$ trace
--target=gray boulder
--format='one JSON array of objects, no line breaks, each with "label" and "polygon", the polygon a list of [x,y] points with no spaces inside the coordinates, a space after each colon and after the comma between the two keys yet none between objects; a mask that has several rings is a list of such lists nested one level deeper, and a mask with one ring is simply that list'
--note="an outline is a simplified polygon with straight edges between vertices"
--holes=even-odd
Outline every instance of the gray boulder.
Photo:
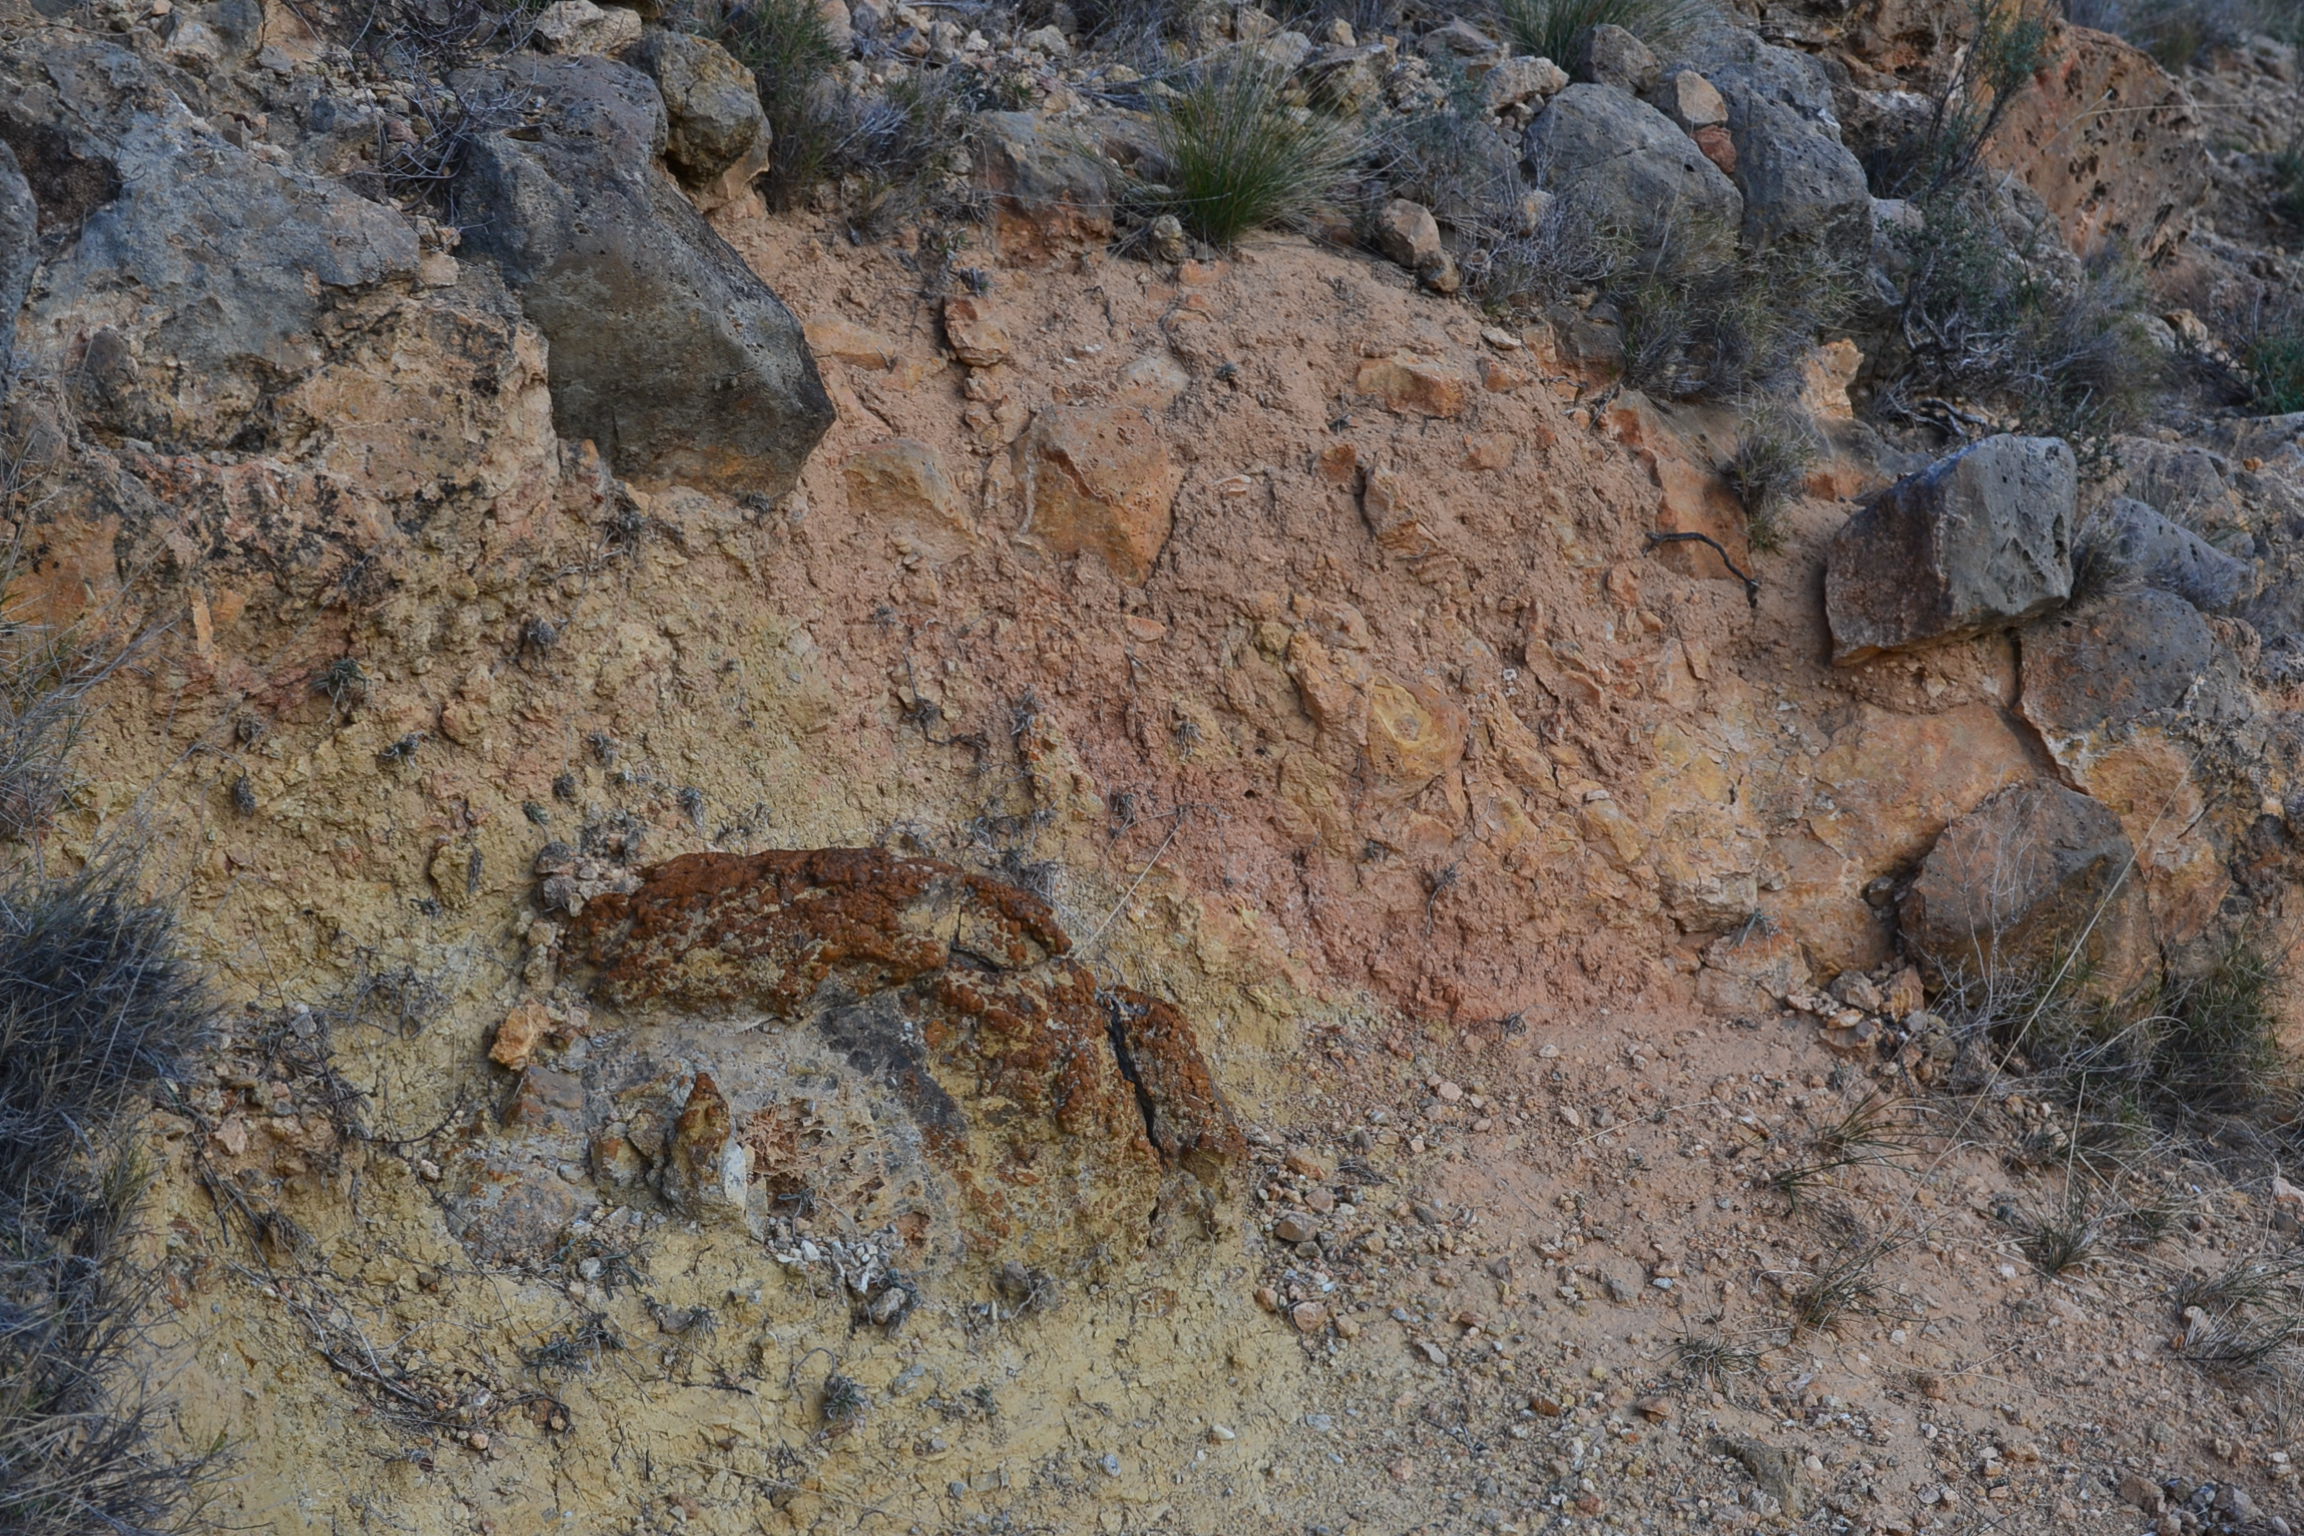
[{"label": "gray boulder", "polygon": [[1733,183],[1664,114],[1616,87],[1580,82],[1561,91],[1531,123],[1524,138],[1524,160],[1538,186],[1559,196],[1558,215],[1586,221],[1597,232],[1636,240],[1645,248],[1672,247],[1684,266],[1698,266],[1732,256],[1736,230],[1743,217],[1742,199]]},{"label": "gray boulder", "polygon": [[2002,436],[1985,439],[1895,483],[1852,516],[1833,539],[1827,554],[1825,596],[1835,664],[1852,664],[1898,648],[1962,638],[2021,622],[2063,604],[2070,594],[2077,473],[2073,452],[2061,439]]},{"label": "gray boulder", "polygon": [[381,291],[412,285],[421,255],[416,229],[401,213],[296,167],[273,165],[219,137],[168,88],[164,75],[119,46],[67,43],[0,61],[0,136],[13,146],[38,208],[42,237],[58,249],[32,287],[19,339],[66,373],[84,421],[100,430],[183,448],[215,448],[245,440],[281,383],[319,365],[331,317]]},{"label": "gray boulder", "polygon": [[12,382],[16,319],[23,306],[38,259],[38,207],[12,150],[0,141],[0,403],[5,403]]},{"label": "gray boulder", "polygon": [[1575,80],[1615,87],[1639,95],[1647,95],[1657,84],[1661,68],[1657,57],[1640,39],[1622,26],[1604,23],[1580,30],[1570,45],[1567,67]]},{"label": "gray boulder", "polygon": [[478,139],[455,186],[459,205],[473,222],[463,249],[493,259],[549,343],[549,379],[556,427],[563,437],[593,439],[620,474],[776,497],[788,492],[834,414],[797,320],[702,218],[655,163],[669,133],[662,100],[647,75],[603,56],[514,59],[490,69],[459,72],[456,84],[467,93],[513,88],[536,104],[528,125]]},{"label": "gray boulder", "polygon": [[2005,998],[2057,981],[2093,996],[2124,996],[2149,979],[2157,963],[2141,879],[2135,874],[2135,851],[2118,818],[2102,803],[2050,781],[2036,779],[1997,792],[1945,829],[1899,907],[1899,922],[1906,946],[1937,976],[1963,989],[1995,986]]},{"label": "gray boulder", "polygon": [[770,131],[753,74],[715,41],[690,34],[652,28],[622,58],[655,80],[667,114],[666,159],[685,183],[696,185],[708,184],[759,148]]},{"label": "gray boulder", "polygon": [[2111,500],[2083,532],[2081,544],[2114,577],[2173,593],[2200,610],[2215,613],[2232,607],[2250,595],[2255,575],[2249,564],[2222,552],[2195,533],[2165,517],[2141,501],[2124,497]]},{"label": "gray boulder", "polygon": [[1789,242],[1812,244],[1858,270],[1870,252],[1873,196],[1861,164],[1841,139],[1829,82],[1819,62],[1804,53],[1763,44],[1745,34],[1704,72],[1729,106],[1728,126],[1737,149],[1735,179],[1744,199],[1743,236],[1754,245]]},{"label": "gray boulder", "polygon": [[2144,587],[2067,608],[2030,624],[2021,632],[2022,712],[2036,727],[2052,735],[2069,735],[2130,722],[2154,712],[2179,707],[2217,655],[2215,641],[2199,611],[2175,593]]}]

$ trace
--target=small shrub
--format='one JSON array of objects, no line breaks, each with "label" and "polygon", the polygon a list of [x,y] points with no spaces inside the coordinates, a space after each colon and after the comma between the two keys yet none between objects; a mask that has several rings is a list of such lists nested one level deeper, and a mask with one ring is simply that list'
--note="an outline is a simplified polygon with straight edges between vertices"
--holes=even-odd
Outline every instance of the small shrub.
[{"label": "small shrub", "polygon": [[1540,56],[1566,65],[1577,35],[1593,26],[1611,24],[1623,28],[1660,53],[1668,53],[1693,38],[1711,12],[1696,0],[1497,0],[1497,21],[1516,53]]},{"label": "small shrub", "polygon": [[860,1422],[868,1406],[866,1391],[857,1380],[835,1371],[825,1379],[819,1402],[819,1408],[826,1434],[844,1433]]},{"label": "small shrub", "polygon": [[2287,1374],[2293,1367],[2298,1339],[2304,1336],[2304,1318],[2292,1312],[2263,1319],[2246,1319],[2230,1316],[2195,1319],[2182,1336],[2176,1354],[2211,1375],[2238,1382]]},{"label": "small shrub", "polygon": [[118,876],[99,871],[58,881],[20,873],[0,880],[0,1531],[10,1536],[162,1536],[189,1529],[218,1453],[174,1456],[159,1449],[168,1414],[141,1370],[153,1280],[132,1263],[127,1244],[146,1183],[143,1165],[119,1146],[112,1127],[143,1095],[187,1073],[189,1057],[208,1032],[209,1014],[190,971],[175,951],[167,913],[137,900]]},{"label": "small shrub", "polygon": [[2304,410],[2304,305],[2294,302],[2260,305],[2241,318],[2236,352],[2248,394],[2248,408],[2263,415],[2284,415]]},{"label": "small shrub", "polygon": [[1886,383],[1874,397],[1877,412],[1910,416],[1916,395],[1987,406],[2012,418],[2017,431],[2065,437],[2085,459],[2101,456],[2111,437],[2134,428],[2147,414],[2167,374],[2166,360],[2139,318],[2146,301],[2141,275],[2125,256],[2108,252],[2060,274],[2044,235],[2020,243],[2006,232],[1980,189],[1956,187],[1923,204],[1923,224],[1898,236],[1907,268],[1894,343],[1882,365]]},{"label": "small shrub", "polygon": [[22,1199],[76,1157],[89,1153],[101,1128],[157,1083],[184,1077],[189,1056],[204,1041],[209,1021],[195,975],[176,953],[173,921],[164,909],[138,901],[121,878],[101,871],[58,881],[19,876],[0,884],[0,1199]]},{"label": "small shrub", "polygon": [[[1614,265],[1601,280],[1601,291],[1618,315],[1623,346],[1623,378],[1630,386],[1671,398],[1732,398],[1784,391],[1801,357],[1819,335],[1843,323],[1852,305],[1855,288],[1850,274],[1834,258],[1808,245],[1784,245],[1738,252],[1725,260],[1712,253],[1736,250],[1725,232],[1688,227]],[[1601,240],[1589,260],[1606,261],[1610,250],[1623,251],[1622,243]]]},{"label": "small shrub", "polygon": [[2274,961],[2243,936],[2226,942],[2200,974],[2174,983],[2152,1035],[2148,1083],[2170,1108],[2188,1112],[2246,1113],[2273,1098],[2282,1087],[2283,1065],[2272,1002],[2281,975]]},{"label": "small shrub", "polygon": [[1797,402],[1780,395],[1765,395],[1756,400],[1744,413],[1737,447],[1726,475],[1746,510],[1749,539],[1754,549],[1767,553],[1781,547],[1781,534],[1775,517],[1784,500],[1800,492],[1821,451],[1815,424]]},{"label": "small shrub", "polygon": [[1195,237],[1223,248],[1256,229],[1298,223],[1335,196],[1362,153],[1359,138],[1347,125],[1283,102],[1280,75],[1252,62],[1232,61],[1208,67],[1183,92],[1159,106],[1153,124],[1163,183],[1158,189],[1145,188],[1154,212],[1173,212]]},{"label": "small shrub", "polygon": [[1730,1376],[1750,1373],[1759,1366],[1760,1351],[1736,1343],[1720,1334],[1684,1334],[1674,1341],[1674,1355],[1679,1366],[1693,1382],[1718,1384]]},{"label": "small shrub", "polygon": [[763,187],[774,205],[787,208],[834,173],[842,132],[839,88],[833,74],[845,57],[837,39],[814,0],[756,0],[731,12],[716,29],[717,40],[751,71],[773,136],[775,161]]},{"label": "small shrub", "polygon": [[980,108],[1015,106],[995,77],[959,65],[934,70],[895,64],[884,66],[889,82],[877,95],[851,89],[840,75],[846,55],[814,0],[753,0],[724,16],[713,33],[751,71],[773,136],[774,158],[761,189],[773,207],[794,208],[824,187],[836,186],[848,216],[871,227],[917,213],[966,149],[971,113]]},{"label": "small shrub", "polygon": [[[127,1268],[110,1236],[92,1237],[90,1220],[60,1225],[0,1208],[0,1531],[12,1536],[168,1536],[196,1528],[199,1499],[219,1460],[216,1452],[178,1457],[158,1448],[166,1426],[166,1406],[148,1388],[133,1365],[142,1353],[150,1285]],[[125,1224],[141,1186],[96,1201],[92,1224]]]},{"label": "small shrub", "polygon": [[11,595],[21,551],[13,545],[0,552],[0,837],[23,838],[45,825],[72,789],[67,759],[77,738],[89,693],[127,664],[140,644],[137,638],[118,639],[107,634],[99,616],[59,625],[32,618]]},{"label": "small shrub", "polygon": [[1812,1159],[1772,1175],[1767,1184],[1796,1206],[1808,1192],[1822,1185],[1830,1174],[1842,1169],[1870,1165],[1891,1165],[1913,1145],[1898,1105],[1875,1094],[1861,1101],[1839,1120],[1822,1128],[1812,1140]]},{"label": "small shrub", "polygon": [[1812,1333],[1832,1330],[1849,1313],[1870,1310],[1877,1292],[1874,1276],[1878,1262],[1896,1245],[1874,1241],[1848,1250],[1820,1269],[1806,1276],[1804,1282],[1791,1290],[1790,1295],[1795,1332]]},{"label": "small shrub", "polygon": [[2105,531],[2105,522],[2099,518],[2084,525],[2075,539],[2073,547],[2070,604],[2076,607],[2098,599],[2134,590],[2144,583],[2135,568],[2122,559]]},{"label": "small shrub", "polygon": [[1487,117],[1477,89],[1460,68],[1440,66],[1444,96],[1418,110],[1380,119],[1370,130],[1369,157],[1375,169],[1370,183],[1382,193],[1370,200],[1379,205],[1388,197],[1404,198],[1426,206],[1444,224],[1471,236],[1474,244],[1493,244],[1517,229],[1517,203],[1525,188],[1519,168],[1519,147]]},{"label": "small shrub", "polygon": [[1883,196],[1933,199],[1971,179],[1984,149],[2017,98],[2047,62],[2049,16],[2036,0],[1972,0],[1968,37],[1930,98],[1930,112],[1913,135],[1880,148],[1866,168],[1876,190]]},{"label": "small shrub", "polygon": [[2279,1302],[2293,1302],[2304,1287],[2304,1260],[2284,1257],[2254,1257],[2238,1261],[2215,1273],[2189,1273],[2171,1288],[2170,1301],[2179,1314],[2197,1308],[2216,1318]]},{"label": "small shrub", "polygon": [[365,192],[397,202],[426,205],[458,223],[449,190],[477,139],[520,122],[526,107],[520,93],[505,85],[466,92],[451,83],[455,70],[523,46],[532,33],[537,7],[504,0],[383,0],[358,10],[357,19],[342,27],[344,44],[360,54],[393,83],[410,104],[402,119],[411,132],[399,139],[388,135],[381,119],[372,163],[351,177]]},{"label": "small shrub", "polygon": [[2086,1266],[2096,1260],[2103,1233],[2103,1221],[2076,1203],[2059,1214],[2031,1222],[2023,1244],[2026,1255],[2043,1274],[2056,1278]]}]

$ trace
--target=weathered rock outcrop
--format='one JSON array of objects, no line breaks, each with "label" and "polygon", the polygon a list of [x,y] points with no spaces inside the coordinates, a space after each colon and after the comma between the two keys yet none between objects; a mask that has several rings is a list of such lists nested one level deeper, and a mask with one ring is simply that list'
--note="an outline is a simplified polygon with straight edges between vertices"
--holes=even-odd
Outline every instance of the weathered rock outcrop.
[{"label": "weathered rock outcrop", "polygon": [[1564,216],[1587,222],[1594,230],[1635,239],[1648,248],[1664,244],[1684,262],[1699,263],[1724,257],[1744,216],[1743,200],[1735,186],[1669,118],[1619,88],[1583,82],[1562,90],[1530,124],[1524,140],[1524,161],[1537,184],[1566,200]]},{"label": "weathered rock outcrop", "polygon": [[2129,723],[2150,713],[2178,707],[2212,662],[2216,643],[2198,609],[2172,593],[2148,587],[2069,608],[2029,625],[2022,634],[2023,711],[2042,731],[2062,736]]},{"label": "weathered rock outcrop", "polygon": [[1184,475],[1145,412],[1127,407],[1051,407],[1038,412],[1018,447],[1018,472],[1024,488],[1024,531],[1059,556],[1096,555],[1123,583],[1140,584],[1149,577],[1173,525],[1173,504]]},{"label": "weathered rock outcrop", "polygon": [[520,58],[458,76],[467,91],[517,89],[538,104],[527,127],[488,134],[475,144],[455,190],[473,222],[465,249],[493,258],[550,344],[550,379],[556,427],[564,437],[593,439],[618,472],[637,478],[697,484],[733,494],[783,495],[833,414],[798,322],[702,218],[655,163],[669,135],[664,104],[648,76],[604,57]]},{"label": "weathered rock outcrop", "polygon": [[0,140],[0,402],[5,402],[12,380],[16,318],[22,308],[38,258],[38,207],[12,151]]},{"label": "weathered rock outcrop", "polygon": [[1013,260],[1040,261],[1073,246],[1099,244],[1112,237],[1114,197],[1110,173],[1102,161],[1081,144],[1065,140],[1036,114],[1027,112],[987,112],[975,118],[980,179],[992,196],[993,238],[1003,256]]},{"label": "weathered rock outcrop", "polygon": [[[885,1222],[917,1250],[1071,1269],[1104,1244],[1141,1245],[1155,1210],[1212,1215],[1246,1149],[1182,1013],[1162,1001],[1096,982],[1043,901],[1022,890],[933,861],[865,849],[686,855],[641,873],[637,889],[589,902],[568,931],[574,958],[592,967],[592,997],[646,1028],[610,1043],[596,1026],[586,1090],[551,1113],[506,1117],[512,1143],[481,1142],[464,1219],[467,1242],[501,1253],[548,1241],[569,1207],[567,1192],[520,1173],[523,1137],[543,1139],[615,1191],[654,1189],[691,1216],[764,1220],[779,1198],[835,1194],[865,1230]],[[835,1084],[843,1132],[834,1146],[789,1133],[794,1089],[811,1083],[809,1117],[834,1116],[822,1088]],[[521,1081],[563,1074],[532,1064]]]},{"label": "weathered rock outcrop", "polygon": [[2218,613],[2246,599],[2254,585],[2254,573],[2248,564],[2219,550],[2198,535],[2134,498],[2120,497],[2107,504],[2084,530],[2081,544],[2115,576],[2175,594],[2202,611]]},{"label": "weathered rock outcrop", "polygon": [[1811,244],[1855,268],[1868,254],[1872,236],[1872,196],[1863,167],[1842,141],[1833,113],[1830,84],[1821,65],[1808,55],[1760,43],[1748,33],[1734,33],[1739,45],[1708,65],[1703,77],[1716,87],[1728,105],[1728,125],[1735,147],[1735,181],[1743,196],[1743,235],[1750,245]]},{"label": "weathered rock outcrop", "polygon": [[1996,988],[2003,999],[2054,983],[2106,996],[2126,995],[2148,980],[2156,963],[2142,881],[2135,876],[2135,851],[2118,818],[2101,803],[2052,782],[2037,779],[1996,793],[1944,831],[1900,905],[1901,928],[1908,947],[1933,970],[1963,986]]},{"label": "weathered rock outcrop", "polygon": [[2051,29],[2041,73],[2015,100],[1985,150],[1987,161],[2020,177],[2046,202],[2072,250],[2087,253],[2109,244],[2144,257],[2159,257],[2183,240],[2212,183],[2207,147],[2184,89],[2145,51],[2115,36],[2060,22]]},{"label": "weathered rock outcrop", "polygon": [[38,208],[42,237],[63,247],[38,271],[23,328],[26,347],[70,381],[75,408],[95,431],[184,449],[217,448],[265,435],[264,416],[282,386],[318,367],[327,351],[323,328],[368,295],[413,284],[421,255],[416,229],[406,217],[329,179],[268,160],[219,136],[181,101],[161,75],[126,49],[102,42],[52,42],[9,55],[0,96],[0,137],[12,146]]},{"label": "weathered rock outcrop", "polygon": [[752,73],[710,38],[654,28],[621,57],[653,78],[664,101],[668,124],[664,156],[684,182],[692,186],[706,186],[748,159],[764,170],[772,147],[770,130]]},{"label": "weathered rock outcrop", "polygon": [[2065,602],[2071,591],[2071,554],[2077,485],[2075,460],[2069,446],[2057,439],[1999,436],[1973,445],[1895,483],[1854,515],[1832,540],[1827,559],[1825,599],[1836,663],[1849,664],[1904,647],[1972,635],[2023,621]]}]

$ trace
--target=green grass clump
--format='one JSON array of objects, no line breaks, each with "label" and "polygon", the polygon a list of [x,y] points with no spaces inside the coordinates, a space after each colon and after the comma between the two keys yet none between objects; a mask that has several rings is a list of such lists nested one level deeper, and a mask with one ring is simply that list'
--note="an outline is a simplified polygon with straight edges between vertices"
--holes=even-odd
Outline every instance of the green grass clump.
[{"label": "green grass clump", "polygon": [[1361,154],[1360,138],[1348,125],[1284,102],[1281,75],[1266,67],[1236,61],[1211,67],[1155,113],[1154,132],[1163,179],[1159,186],[1144,189],[1156,212],[1174,213],[1193,236],[1221,249],[1257,229],[1300,222],[1334,198]]},{"label": "green grass clump", "polygon": [[2236,350],[2245,378],[2250,410],[2267,415],[2284,415],[2304,410],[2304,308],[2290,305],[2262,309],[2248,318]]},{"label": "green grass clump", "polygon": [[717,30],[717,40],[754,75],[762,106],[773,134],[774,163],[763,187],[775,205],[786,208],[833,173],[843,135],[832,76],[845,55],[815,0],[756,0],[729,14]]},{"label": "green grass clump", "polygon": [[2284,1063],[2278,1043],[2273,998],[2281,976],[2275,963],[2256,945],[2237,937],[2226,942],[2203,972],[2173,983],[2152,1038],[2150,1083],[2170,1104],[2191,1111],[2244,1113],[2273,1099],[2283,1087]]},{"label": "green grass clump", "polygon": [[1515,53],[1540,56],[1565,65],[1577,36],[1590,27],[1607,24],[1623,28],[1661,54],[1692,38],[1709,12],[1695,0],[1498,0],[1497,18]]},{"label": "green grass clump", "polygon": [[1808,473],[1821,454],[1815,425],[1798,403],[1779,394],[1759,397],[1744,411],[1737,448],[1728,467],[1727,479],[1746,509],[1748,537],[1754,549],[1769,553],[1780,547],[1782,535],[1777,518],[1783,502],[1803,490]]}]

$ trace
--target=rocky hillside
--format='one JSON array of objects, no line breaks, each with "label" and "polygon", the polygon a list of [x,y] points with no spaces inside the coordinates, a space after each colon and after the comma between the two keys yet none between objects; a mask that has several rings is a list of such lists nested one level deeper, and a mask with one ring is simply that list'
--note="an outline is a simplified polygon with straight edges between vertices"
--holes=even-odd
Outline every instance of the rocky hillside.
[{"label": "rocky hillside", "polygon": [[2059,13],[1896,0],[1749,10],[1051,5],[494,8],[477,0],[0,0],[0,456],[10,524],[0,776],[0,1484],[0,1531],[1502,1532],[1632,1530],[2285,1532],[2304,1517],[2291,1450],[2304,1335],[2298,1006],[2285,981],[2304,869],[2304,98],[2278,16]]}]

